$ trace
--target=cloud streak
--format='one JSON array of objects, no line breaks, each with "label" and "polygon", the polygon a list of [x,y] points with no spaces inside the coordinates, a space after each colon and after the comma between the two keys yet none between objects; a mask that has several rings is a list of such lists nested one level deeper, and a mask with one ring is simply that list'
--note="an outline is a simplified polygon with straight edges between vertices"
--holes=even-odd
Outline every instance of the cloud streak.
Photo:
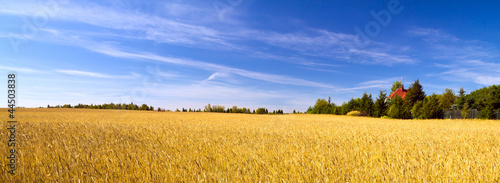
[{"label": "cloud streak", "polygon": [[[361,49],[356,49],[356,43],[360,41],[356,35],[333,32],[325,30],[305,27],[305,31],[286,33],[281,33],[270,31],[253,29],[234,25],[214,26],[196,24],[192,22],[200,22],[199,17],[206,17],[201,15],[197,18],[192,17],[188,20],[178,19],[179,14],[185,14],[191,11],[198,13],[205,13],[209,12],[196,7],[174,3],[164,3],[165,10],[169,16],[153,15],[125,9],[118,10],[109,8],[95,3],[83,3],[65,2],[59,4],[60,8],[52,18],[62,21],[83,23],[120,32],[116,34],[126,38],[146,40],[163,43],[210,49],[224,49],[241,51],[250,55],[254,53],[267,52],[263,54],[281,58],[277,53],[264,50],[258,47],[243,43],[249,41],[257,41],[275,47],[297,52],[297,56],[302,58],[321,57],[363,64],[377,64],[386,65],[415,63],[415,60],[396,51],[387,49],[382,43],[372,43],[369,48]],[[31,1],[17,1],[15,2],[6,2],[0,9],[0,13],[24,16],[29,16],[38,11],[39,7]],[[306,63],[301,61],[296,63],[301,64]],[[180,7],[175,11],[173,7]]]},{"label": "cloud streak", "polygon": [[131,74],[133,75],[110,75],[92,72],[83,71],[75,70],[64,70],[56,69],[55,72],[56,72],[69,75],[80,76],[89,77],[100,78],[119,79],[135,79],[139,77],[139,75],[134,73]]},{"label": "cloud streak", "polygon": [[476,40],[466,40],[460,39],[453,35],[447,33],[443,31],[435,29],[421,28],[416,29],[410,30],[408,32],[409,35],[422,39],[430,49],[426,50],[422,50],[429,54],[433,59],[452,60],[450,61],[463,60],[486,59],[490,59],[500,56],[491,45],[485,42]]},{"label": "cloud streak", "polygon": [[130,59],[143,59],[156,61],[173,64],[193,67],[199,69],[210,71],[227,73],[241,76],[258,80],[281,84],[301,86],[305,86],[327,88],[336,88],[329,85],[324,84],[283,75],[277,75],[264,73],[245,70],[221,65],[199,61],[187,59],[167,57],[161,56],[155,54],[149,53],[137,53],[125,52],[115,48],[109,46],[105,46],[98,49],[93,48],[90,50],[100,53],[115,57],[125,58]]},{"label": "cloud streak", "polygon": [[19,72],[28,73],[36,73],[41,72],[33,69],[27,68],[14,67],[0,66],[1,71],[2,70],[11,71]]},{"label": "cloud streak", "polygon": [[500,84],[500,71],[497,69],[500,68],[500,64],[498,63],[489,62],[478,60],[469,60],[465,61],[460,61],[452,64],[446,65],[440,64],[435,67],[447,68],[447,70],[438,74],[430,74],[430,76],[437,76],[449,81],[466,81],[473,82],[477,84],[489,86],[488,85]]},{"label": "cloud streak", "polygon": [[342,89],[340,90],[343,91],[360,90],[364,89],[377,88],[381,89],[383,88],[388,89],[386,88],[391,88],[392,85],[395,81],[400,80],[400,77],[391,77],[391,78],[376,80],[372,80],[360,83],[355,87]]}]

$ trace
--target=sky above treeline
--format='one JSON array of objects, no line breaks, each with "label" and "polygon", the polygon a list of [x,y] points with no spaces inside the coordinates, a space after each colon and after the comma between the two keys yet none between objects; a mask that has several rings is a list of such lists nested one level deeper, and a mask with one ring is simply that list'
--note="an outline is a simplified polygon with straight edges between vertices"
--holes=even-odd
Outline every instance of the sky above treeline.
[{"label": "sky above treeline", "polygon": [[[394,0],[374,1],[337,0],[333,1],[280,1],[224,0],[191,1],[185,0],[157,1],[66,1],[60,0],[14,1],[0,0],[0,71],[5,82],[7,72],[15,71],[18,75],[18,106],[33,107],[62,104],[142,103],[173,110],[177,108],[202,108],[207,104],[256,108],[283,109],[286,113],[295,110],[304,111],[318,99],[332,97],[332,101],[339,105],[352,98],[361,97],[365,91],[376,97],[381,89],[390,90],[392,83],[402,79],[406,87],[419,78],[427,94],[442,93],[446,87],[457,91],[462,86],[468,92],[487,86],[500,83],[500,62],[499,58],[500,34],[500,2]],[[6,97],[0,97],[1,106],[7,106]]]}]

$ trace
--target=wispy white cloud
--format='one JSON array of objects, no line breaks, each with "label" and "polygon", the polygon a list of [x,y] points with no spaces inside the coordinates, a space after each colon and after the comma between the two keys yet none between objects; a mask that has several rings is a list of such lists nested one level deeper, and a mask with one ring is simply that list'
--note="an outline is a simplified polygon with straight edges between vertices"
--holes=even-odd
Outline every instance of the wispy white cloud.
[{"label": "wispy white cloud", "polygon": [[[61,2],[57,1],[57,11],[49,18],[64,21],[79,22],[101,27],[123,31],[140,38],[159,42],[192,45],[209,44],[228,45],[217,30],[203,26],[184,23],[173,20],[166,17],[162,17],[124,9],[118,10],[105,7],[95,3],[87,3]],[[25,16],[30,16],[40,11],[40,6],[37,2],[31,1],[18,1],[16,2],[5,2],[0,9],[0,14],[9,14]]]},{"label": "wispy white cloud", "polygon": [[82,76],[88,77],[103,78],[122,79],[134,79],[139,77],[139,75],[135,73],[133,73],[130,75],[111,75],[98,73],[92,72],[83,71],[75,70],[60,70],[58,69],[54,71],[56,72],[69,75]]},{"label": "wispy white cloud", "polygon": [[429,74],[427,76],[435,77],[436,76],[448,81],[465,82],[471,82],[482,85],[500,84],[500,65],[494,61],[500,56],[494,47],[486,42],[475,40],[463,40],[442,30],[423,28],[418,28],[413,30],[408,31],[409,34],[423,39],[425,44],[431,49],[425,51],[432,59],[439,59],[442,63],[434,63],[433,66],[445,71],[437,73]]},{"label": "wispy white cloud", "polygon": [[[356,35],[334,32],[306,27],[301,32],[281,33],[270,31],[253,29],[242,26],[229,25],[224,26],[199,23],[210,12],[213,17],[213,12],[199,7],[192,6],[184,2],[165,2],[162,6],[164,16],[143,13],[126,9],[114,9],[94,3],[84,3],[66,2],[58,4],[58,12],[50,19],[84,23],[121,32],[117,34],[107,34],[111,36],[119,36],[127,38],[148,40],[162,43],[175,44],[193,47],[201,47],[211,49],[227,49],[247,52],[251,55],[256,52],[266,52],[265,55],[277,56],[277,53],[263,50],[259,47],[241,43],[245,41],[259,41],[266,44],[297,52],[299,57],[305,58],[314,57],[324,57],[365,64],[379,64],[388,65],[406,63],[414,63],[415,60],[395,50],[389,50],[382,43],[372,42],[371,47],[363,49],[356,49],[356,45],[359,39]],[[31,1],[6,2],[0,9],[0,13],[28,16],[40,10],[39,4]],[[194,14],[198,16],[185,19],[185,14]],[[294,63],[303,64],[308,62],[299,61]]]},{"label": "wispy white cloud", "polygon": [[227,77],[227,74],[225,73],[216,72],[214,73],[208,77],[205,81],[210,81],[216,79],[216,77]]},{"label": "wispy white cloud", "polygon": [[245,70],[211,63],[183,58],[161,56],[153,53],[143,52],[124,51],[111,45],[103,44],[90,41],[86,41],[73,37],[62,42],[71,42],[71,43],[97,53],[119,58],[145,60],[149,60],[172,64],[187,66],[194,68],[210,71],[237,75],[245,77],[274,83],[291,85],[330,88],[334,88],[333,86],[329,85],[301,79],[288,76],[269,74]]},{"label": "wispy white cloud", "polygon": [[408,30],[409,35],[417,37],[422,39],[426,44],[425,46],[431,48],[426,50],[420,50],[423,52],[425,51],[427,57],[427,55],[434,59],[447,60],[453,61],[460,60],[488,59],[494,58],[500,56],[493,46],[492,47],[489,43],[477,40],[464,40],[445,32],[441,30],[424,28],[416,28],[418,29]]},{"label": "wispy white cloud", "polygon": [[13,67],[1,66],[0,67],[1,70],[9,71],[13,71],[27,73],[36,73],[40,72],[40,71],[28,68]]},{"label": "wispy white cloud", "polygon": [[440,30],[435,29],[423,28],[416,28],[418,29],[413,29],[408,31],[409,34],[415,36],[419,36],[426,37],[425,40],[434,42],[437,41],[444,41],[442,40],[449,41],[458,41],[460,40],[456,37],[450,34],[444,32]]},{"label": "wispy white cloud", "polygon": [[360,40],[356,35],[350,34],[331,32],[326,30],[308,29],[308,32],[281,33],[261,31],[239,31],[239,36],[257,39],[265,43],[278,47],[296,51],[305,56],[333,58],[347,61],[355,63],[370,64],[379,64],[386,65],[415,63],[416,60],[405,55],[390,53],[395,51],[390,49],[382,43],[374,42],[368,47],[361,49],[356,46]]},{"label": "wispy white cloud", "polygon": [[436,74],[431,74],[428,76],[437,76],[449,81],[455,81],[462,82],[467,81],[476,83],[482,85],[489,85],[500,84],[500,70],[497,68],[500,68],[500,64],[498,63],[489,62],[478,60],[468,60],[464,61],[461,61],[446,65],[441,64],[437,67],[446,68],[446,71]]},{"label": "wispy white cloud", "polygon": [[95,45],[84,47],[90,50],[95,52],[111,56],[121,58],[145,60],[150,60],[179,65],[182,65],[205,70],[209,71],[220,72],[237,75],[258,80],[281,84],[301,86],[306,86],[328,88],[335,88],[333,86],[316,82],[301,79],[288,76],[271,74],[264,73],[245,70],[211,63],[200,61],[182,58],[167,57],[145,52],[139,53],[134,53],[130,51],[126,52],[114,47],[110,46],[111,45],[94,44]]},{"label": "wispy white cloud", "polygon": [[351,49],[348,51],[360,57],[356,57],[360,60],[359,62],[371,64],[391,65],[396,64],[403,63],[412,64],[417,62],[416,60],[409,57],[410,56],[402,55],[394,55],[383,52],[380,52],[368,50],[363,50]]},{"label": "wispy white cloud", "polygon": [[360,83],[355,87],[340,89],[344,91],[369,89],[373,88],[377,88],[381,89],[384,88],[386,89],[391,88],[392,84],[396,81],[400,80],[402,78],[398,77],[393,77],[389,78],[376,80],[373,80],[367,81]]},{"label": "wispy white cloud", "polygon": [[[161,56],[153,53],[145,52],[125,51],[110,44],[105,44],[89,40],[84,40],[78,37],[65,35],[61,33],[58,35],[51,35],[56,36],[47,41],[54,41],[59,44],[68,44],[81,47],[94,52],[114,57],[120,58],[144,60],[148,60],[172,64],[187,66],[194,68],[210,71],[237,75],[258,80],[287,85],[304,86],[327,88],[335,88],[334,86],[288,76],[263,73],[245,70],[202,61],[193,60],[186,58],[181,58]],[[91,74],[87,74],[87,76],[91,76]],[[99,75],[94,75],[92,76],[96,77]]]},{"label": "wispy white cloud", "polygon": [[333,73],[339,73],[339,71],[337,70],[325,69],[310,67],[303,67],[306,69],[316,71],[326,72]]}]

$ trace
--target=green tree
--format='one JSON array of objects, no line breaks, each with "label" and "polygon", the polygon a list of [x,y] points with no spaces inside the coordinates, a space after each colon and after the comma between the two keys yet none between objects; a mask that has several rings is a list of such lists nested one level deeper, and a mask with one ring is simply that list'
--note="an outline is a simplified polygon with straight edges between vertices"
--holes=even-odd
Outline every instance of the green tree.
[{"label": "green tree", "polygon": [[381,89],[378,97],[374,104],[374,109],[373,116],[375,117],[379,117],[386,116],[387,114],[387,105],[386,101],[387,95],[385,92],[385,90]]},{"label": "green tree", "polygon": [[332,102],[332,103],[329,104],[329,112],[328,110],[329,113],[327,114],[337,114],[337,105],[336,104]]},{"label": "green tree", "polygon": [[425,97],[425,93],[423,90],[423,88],[419,81],[419,79],[418,79],[409,87],[405,96],[405,100],[412,106],[418,101],[423,101]]},{"label": "green tree", "polygon": [[413,106],[411,111],[412,117],[412,118],[417,119],[422,119],[424,118],[423,113],[423,101],[417,101]]},{"label": "green tree", "polygon": [[412,112],[412,110],[416,102],[421,101],[423,101],[425,97],[425,93],[423,90],[423,88],[419,81],[419,79],[417,79],[408,89],[404,99],[404,109],[403,118],[405,119],[409,119],[413,117]]},{"label": "green tree", "polygon": [[388,113],[389,117],[398,119],[402,119],[404,118],[405,110],[403,105],[404,103],[403,99],[398,95],[397,95],[391,100],[389,109]]},{"label": "green tree", "polygon": [[348,104],[346,102],[342,102],[344,103],[341,105],[341,115],[346,115],[350,110]]},{"label": "green tree", "polygon": [[343,108],[344,115],[345,114],[346,114],[351,111],[358,110],[359,110],[359,98],[356,99],[352,98],[351,99],[346,105],[344,110]]},{"label": "green tree", "polygon": [[462,118],[465,119],[468,117],[469,113],[469,107],[468,103],[464,103],[462,108],[461,110]]},{"label": "green tree", "polygon": [[311,114],[313,114],[313,108],[311,106],[307,109],[306,113]]},{"label": "green tree", "polygon": [[455,94],[452,89],[446,88],[442,95],[440,99],[440,104],[443,110],[447,110],[451,109],[452,106],[455,102],[456,98]]},{"label": "green tree", "polygon": [[500,109],[500,85],[492,85],[489,93],[489,100],[488,100],[491,105],[493,110],[497,110]]},{"label": "green tree", "polygon": [[391,89],[391,93],[395,92],[397,90],[402,87],[403,87],[402,81],[397,81],[395,82],[394,82]]},{"label": "green tree", "polygon": [[372,96],[370,93],[369,95],[365,92],[360,100],[359,104],[360,106],[360,112],[364,112],[367,116],[372,116],[373,114],[373,106],[374,102],[373,101]]},{"label": "green tree", "polygon": [[487,104],[489,105],[486,105],[486,107],[482,108],[479,115],[479,118],[484,119],[494,119],[497,117],[494,115],[493,106],[491,104]]},{"label": "green tree", "polygon": [[318,99],[316,102],[316,103],[312,109],[312,114],[326,114],[330,113],[330,109],[329,104],[325,99]]},{"label": "green tree", "polygon": [[444,114],[437,95],[436,94],[432,94],[434,95],[429,96],[427,102],[424,103],[423,108],[423,117],[426,119],[442,119]]},{"label": "green tree", "polygon": [[457,100],[455,101],[455,105],[456,104],[458,109],[461,110],[462,110],[463,107],[466,102],[466,92],[462,86],[459,91]]}]

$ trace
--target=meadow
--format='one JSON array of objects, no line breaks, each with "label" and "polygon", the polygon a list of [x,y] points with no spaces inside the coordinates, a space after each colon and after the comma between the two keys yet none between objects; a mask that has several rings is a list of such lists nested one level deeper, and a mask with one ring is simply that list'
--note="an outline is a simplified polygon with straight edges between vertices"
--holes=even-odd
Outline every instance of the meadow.
[{"label": "meadow", "polygon": [[[269,115],[167,112],[81,109],[16,109],[19,123],[17,135],[19,157],[16,175],[12,176],[7,173],[7,158],[1,159],[0,182],[191,182],[365,182],[500,182],[500,121],[488,120],[399,120],[327,115],[292,114],[286,115]],[[8,157],[7,137],[8,132],[3,124],[0,133],[0,156]],[[7,108],[0,118],[4,125],[7,120]]]}]

